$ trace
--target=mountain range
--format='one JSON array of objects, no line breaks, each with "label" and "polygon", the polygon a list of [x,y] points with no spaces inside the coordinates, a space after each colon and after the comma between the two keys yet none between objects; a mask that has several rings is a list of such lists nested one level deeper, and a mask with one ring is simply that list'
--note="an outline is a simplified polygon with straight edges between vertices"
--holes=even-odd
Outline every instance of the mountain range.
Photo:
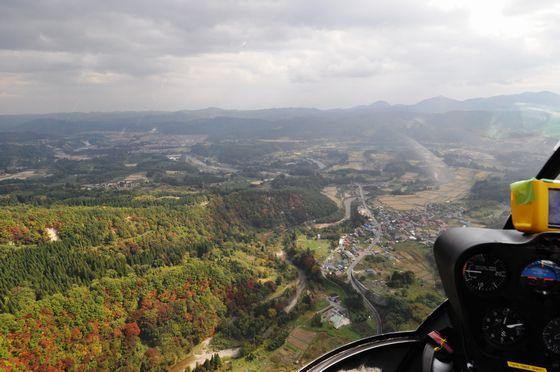
[{"label": "mountain range", "polygon": [[373,136],[381,129],[389,127],[393,130],[403,131],[417,139],[430,138],[436,136],[442,139],[468,138],[472,135],[486,137],[533,132],[538,132],[548,135],[560,134],[558,115],[560,111],[560,95],[546,91],[469,99],[461,101],[441,96],[430,98],[411,105],[395,104],[379,101],[370,105],[341,109],[289,108],[276,108],[256,110],[230,110],[215,108],[169,112],[157,111],[123,112],[56,113],[37,115],[0,115],[0,132],[25,132],[55,135],[90,132],[125,131],[143,132],[154,131],[170,134],[203,134],[222,139],[291,137],[295,138],[324,137]]}]

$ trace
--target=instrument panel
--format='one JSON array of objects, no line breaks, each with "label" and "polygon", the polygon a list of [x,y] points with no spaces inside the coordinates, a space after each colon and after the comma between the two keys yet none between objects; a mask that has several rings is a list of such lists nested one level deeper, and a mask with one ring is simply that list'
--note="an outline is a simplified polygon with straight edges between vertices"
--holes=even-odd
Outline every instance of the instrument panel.
[{"label": "instrument panel", "polygon": [[[512,257],[504,252],[508,246],[486,246],[487,252],[474,254],[466,258],[461,272],[467,303],[465,308],[470,309],[472,327],[481,329],[479,340],[488,351],[515,350],[516,345],[522,346],[524,340],[530,337],[529,328],[534,328],[532,333],[540,332],[542,348],[560,357],[560,311],[555,311],[560,303],[560,266],[549,257],[552,253],[531,247],[526,248],[531,250],[528,258],[530,262],[520,269],[514,261],[527,261],[518,256],[512,263]],[[540,321],[543,317],[551,320],[543,326]]]},{"label": "instrument panel", "polygon": [[560,368],[560,233],[547,233],[528,235],[512,230],[496,230],[461,228],[443,234],[436,243],[434,253],[445,291],[454,310],[457,325],[462,331],[462,337],[470,358],[488,368],[504,367],[508,361],[522,362],[555,370]]}]

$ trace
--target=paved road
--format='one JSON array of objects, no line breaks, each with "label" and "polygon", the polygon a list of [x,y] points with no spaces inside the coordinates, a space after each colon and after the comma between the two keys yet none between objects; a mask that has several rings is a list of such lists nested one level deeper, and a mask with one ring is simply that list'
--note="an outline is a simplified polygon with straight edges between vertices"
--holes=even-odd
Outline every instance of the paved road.
[{"label": "paved road", "polygon": [[376,328],[377,326],[376,334],[381,334],[383,331],[383,327],[382,320],[378,311],[373,304],[367,297],[367,289],[360,281],[356,279],[353,272],[354,268],[368,253],[361,253],[349,266],[347,273],[349,283],[351,284],[355,291],[359,293],[362,297],[364,304],[368,310],[372,313],[376,320]]},{"label": "paved road", "polygon": [[297,304],[298,301],[306,286],[307,282],[307,278],[305,272],[301,269],[293,264],[292,262],[287,259],[286,260],[287,262],[291,264],[297,269],[298,273],[298,281],[295,295],[291,300],[289,304],[284,308],[285,313],[290,313]]},{"label": "paved road", "polygon": [[345,214],[343,218],[337,221],[329,223],[324,223],[314,224],[313,227],[316,228],[320,229],[333,226],[338,225],[344,222],[345,221],[350,219],[351,213],[351,203],[357,198],[353,197],[349,197],[344,199]]},{"label": "paved road", "polygon": [[352,272],[351,277],[351,283],[354,289],[359,292],[362,296],[365,305],[368,310],[372,313],[376,320],[376,334],[383,334],[383,323],[379,313],[371,301],[367,298],[366,294],[367,288],[360,282],[356,279]]},{"label": "paved road", "polygon": [[[382,320],[377,309],[375,307],[367,297],[367,288],[355,278],[353,271],[355,267],[368,253],[367,252],[363,252],[352,261],[348,268],[347,273],[348,281],[352,286],[356,292],[360,294],[366,307],[373,314],[376,319],[377,329],[377,334],[381,334],[383,331],[383,327]],[[372,244],[378,244],[380,240],[380,233],[377,221],[366,202],[361,184],[357,184],[358,189],[362,206],[368,213],[372,222],[378,227],[375,231],[375,237]]]},{"label": "paved road", "polygon": [[[361,184],[357,184],[358,190],[359,190],[360,198],[362,205],[363,208],[367,210],[367,211],[371,217],[375,224],[377,224],[377,222],[371,210],[367,204],[364,195],[363,188]],[[376,234],[376,238],[379,238],[378,234],[377,236]]]}]

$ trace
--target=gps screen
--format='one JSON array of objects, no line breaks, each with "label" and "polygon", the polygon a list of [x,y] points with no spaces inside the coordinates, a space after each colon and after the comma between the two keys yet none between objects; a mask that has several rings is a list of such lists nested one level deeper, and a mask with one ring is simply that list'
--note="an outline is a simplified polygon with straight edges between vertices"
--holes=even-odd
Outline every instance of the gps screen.
[{"label": "gps screen", "polygon": [[560,189],[549,189],[549,202],[548,223],[549,227],[560,227]]}]

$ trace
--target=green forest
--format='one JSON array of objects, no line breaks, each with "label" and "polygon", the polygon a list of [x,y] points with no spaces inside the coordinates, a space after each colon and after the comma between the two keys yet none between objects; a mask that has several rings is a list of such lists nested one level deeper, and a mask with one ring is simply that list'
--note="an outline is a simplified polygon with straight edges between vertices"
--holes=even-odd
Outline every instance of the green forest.
[{"label": "green forest", "polygon": [[279,282],[293,274],[277,256],[266,239],[259,238],[262,228],[282,229],[337,212],[336,205],[316,191],[294,189],[279,190],[247,190],[226,194],[210,193],[198,198],[179,198],[165,205],[149,202],[153,198],[137,199],[132,203],[109,199],[70,204],[67,199],[56,198],[33,204],[12,200],[0,210],[0,309],[0,368],[16,370],[77,370],[92,369],[112,370],[165,369],[187,354],[194,345],[219,331],[231,338],[257,343],[261,332],[269,326],[283,322],[282,297],[270,299]]}]

